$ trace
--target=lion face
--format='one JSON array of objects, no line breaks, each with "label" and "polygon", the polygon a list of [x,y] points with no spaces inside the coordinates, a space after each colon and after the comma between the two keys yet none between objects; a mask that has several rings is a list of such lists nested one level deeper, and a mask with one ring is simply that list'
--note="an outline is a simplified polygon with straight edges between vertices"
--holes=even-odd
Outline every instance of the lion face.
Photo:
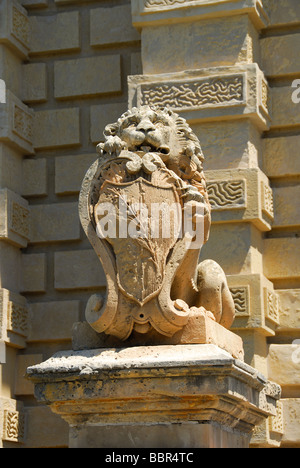
[{"label": "lion face", "polygon": [[139,109],[135,112],[130,113],[119,120],[119,127],[116,135],[125,142],[129,151],[134,151],[157,152],[164,162],[169,159],[170,155],[178,153],[181,149],[178,139],[176,127],[174,120],[166,113],[161,111],[157,111],[147,107]]}]

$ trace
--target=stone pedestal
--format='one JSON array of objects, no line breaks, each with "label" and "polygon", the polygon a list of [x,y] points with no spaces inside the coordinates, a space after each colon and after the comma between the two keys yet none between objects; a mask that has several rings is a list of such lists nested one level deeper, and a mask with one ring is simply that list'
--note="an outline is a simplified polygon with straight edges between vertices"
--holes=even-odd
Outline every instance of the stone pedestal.
[{"label": "stone pedestal", "polygon": [[244,448],[248,447],[253,429],[267,417],[276,414],[276,401],[280,396],[280,387],[267,381],[260,373],[240,360],[234,358],[226,351],[213,344],[182,344],[132,347],[119,349],[100,349],[60,352],[41,364],[28,368],[27,376],[35,385],[35,394],[37,399],[50,405],[53,411],[63,417],[70,425],[70,448]]}]

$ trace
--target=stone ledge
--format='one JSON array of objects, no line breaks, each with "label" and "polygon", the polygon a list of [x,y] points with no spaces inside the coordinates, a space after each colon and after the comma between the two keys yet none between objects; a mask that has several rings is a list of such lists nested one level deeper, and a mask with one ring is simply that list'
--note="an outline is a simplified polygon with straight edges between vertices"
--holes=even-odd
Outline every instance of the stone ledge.
[{"label": "stone ledge", "polygon": [[191,124],[216,121],[243,119],[250,119],[259,130],[268,130],[270,126],[270,113],[271,102],[269,89],[263,73],[256,63],[231,66],[212,67],[178,72],[174,72],[159,74],[137,75],[128,77],[129,103],[130,108],[146,105],[152,105],[160,107],[168,106]]},{"label": "stone ledge", "polygon": [[87,322],[78,322],[73,325],[73,350],[80,350],[90,348],[116,348],[121,349],[125,346],[130,348],[143,345],[151,346],[164,345],[206,344],[212,344],[217,346],[228,353],[235,358],[243,360],[244,356],[243,343],[241,338],[237,335],[228,330],[210,318],[204,315],[191,316],[186,326],[180,331],[176,333],[171,337],[167,337],[159,334],[154,330],[146,336],[134,332],[129,339],[123,342],[114,337],[106,335],[105,333],[96,333]]},{"label": "stone ledge", "polygon": [[[237,442],[243,440],[245,446],[249,441],[253,428],[264,421],[270,415],[276,415],[276,402],[280,397],[280,387],[266,380],[263,375],[243,362],[233,358],[229,353],[212,344],[195,345],[182,345],[146,346],[118,349],[101,349],[81,351],[61,351],[45,362],[27,369],[27,376],[35,385],[35,395],[37,399],[50,405],[52,410],[57,413],[70,424],[70,441],[74,448],[80,445],[85,448],[89,447],[88,437],[81,439],[80,434],[86,431],[96,436],[101,428],[106,432],[109,426],[112,430],[112,439],[117,436],[120,425],[125,425],[137,435],[138,426],[144,432],[143,428],[150,425],[162,439],[157,438],[160,447],[169,447],[176,442],[169,437],[181,424],[180,434],[175,435],[177,443],[185,436],[192,436],[194,424],[217,425],[221,431],[235,433]],[[119,442],[121,447],[145,447],[148,439],[144,437],[129,441],[124,438]],[[203,437],[188,443],[195,447],[204,446]],[[97,437],[94,447],[103,447],[101,438]]]},{"label": "stone ledge", "polygon": [[193,21],[208,19],[219,17],[225,17],[239,15],[248,14],[254,24],[258,30],[266,27],[269,23],[269,18],[263,7],[261,0],[222,0],[211,2],[211,0],[189,0],[185,1],[179,0],[168,1],[164,0],[157,1],[149,0],[133,0],[132,7],[133,25],[139,29],[143,27],[163,24],[171,22],[176,23],[180,22]]}]

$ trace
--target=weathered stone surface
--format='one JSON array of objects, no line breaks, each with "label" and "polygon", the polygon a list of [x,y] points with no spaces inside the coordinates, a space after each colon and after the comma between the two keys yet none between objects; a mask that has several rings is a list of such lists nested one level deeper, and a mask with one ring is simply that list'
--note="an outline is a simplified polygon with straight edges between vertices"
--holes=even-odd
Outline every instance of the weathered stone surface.
[{"label": "weathered stone surface", "polygon": [[47,160],[43,158],[39,159],[23,159],[23,187],[22,194],[24,197],[41,196],[45,196],[47,193]]},{"label": "weathered stone surface", "polygon": [[271,178],[281,178],[300,175],[300,159],[295,157],[294,148],[300,146],[300,136],[296,136],[282,137],[278,136],[277,138],[268,138],[264,139],[264,172]]},{"label": "weathered stone surface", "polygon": [[294,253],[299,251],[300,238],[282,238],[264,239],[264,273],[267,278],[277,280],[288,278],[298,278],[300,275],[299,257]]},{"label": "weathered stone surface", "polygon": [[[96,157],[96,153],[87,154],[66,156],[59,156],[55,158],[55,192],[60,195],[64,195],[74,193],[79,193],[84,176],[87,170],[91,164],[95,161]],[[72,174],[72,177],[69,175]]]},{"label": "weathered stone surface", "polygon": [[130,106],[152,105],[160,107],[167,106],[178,113],[189,122],[195,123],[239,119],[250,119],[259,130],[267,130],[270,125],[269,109],[270,105],[270,94],[266,81],[262,72],[256,64],[248,63],[231,66],[220,66],[160,74],[154,73],[134,76],[130,76],[128,80],[129,90],[129,102]]},{"label": "weathered stone surface", "polygon": [[[170,434],[174,435],[174,448],[186,436],[186,446],[193,447],[211,446],[213,440],[219,446],[225,447],[225,442],[216,442],[214,438],[209,442],[202,432],[198,434],[200,439],[192,437],[194,426],[190,421],[216,424],[219,432],[227,431],[234,426],[237,438],[226,441],[231,446],[247,446],[253,426],[263,421],[266,416],[276,414],[275,403],[280,396],[280,388],[275,384],[269,383],[261,374],[214,345],[195,345],[190,345],[135,347],[131,348],[60,352],[44,363],[27,368],[27,376],[35,385],[35,394],[39,401],[45,401],[73,427],[70,433],[70,442],[72,447],[133,447],[149,447],[142,430],[138,438],[136,428],[150,423],[154,432],[150,434],[150,441],[157,443],[159,447],[170,447]],[[109,424],[111,428],[111,440],[107,439],[106,430],[103,440],[99,440],[99,427]],[[128,430],[134,437],[130,442],[121,429],[119,424],[128,424]],[[91,423],[94,427],[93,436],[89,442],[86,436],[90,431]]]},{"label": "weathered stone surface", "polygon": [[292,447],[300,443],[300,398],[291,398],[282,400],[283,410],[283,418],[284,424],[283,437],[282,441],[284,445],[290,446]]},{"label": "weathered stone surface", "polygon": [[79,16],[79,12],[75,11],[73,12],[61,13],[53,15],[41,16],[31,16],[29,19],[31,33],[30,50],[30,54],[43,54],[53,52],[59,53],[67,51],[78,51],[80,47]]},{"label": "weathered stone surface", "polygon": [[100,287],[104,287],[106,283],[102,268],[96,255],[93,250],[78,250],[76,251],[64,251],[55,253],[55,259],[54,270],[55,278],[54,282],[56,290],[89,289]]},{"label": "weathered stone surface", "polygon": [[31,244],[50,242],[80,240],[80,226],[78,212],[78,203],[56,203],[58,204],[42,205],[35,205],[31,207],[31,218],[30,241]]},{"label": "weathered stone surface", "polygon": [[[130,347],[140,345],[171,345],[194,344],[213,344],[224,350],[237,359],[244,360],[243,342],[239,336],[221,326],[213,320],[204,315],[191,316],[186,326],[181,330],[171,337],[167,338],[160,335],[154,332],[150,333],[145,337],[136,333],[126,341],[126,346]],[[74,350],[100,348],[121,348],[125,345],[121,340],[102,334],[97,334],[87,322],[74,323],[72,338],[72,346]]]},{"label": "weathered stone surface", "polygon": [[292,74],[300,72],[300,62],[299,55],[295,46],[300,41],[300,34],[293,34],[282,36],[268,37],[261,40],[262,60],[262,68],[267,77],[272,77]]},{"label": "weathered stone surface", "polygon": [[300,385],[300,344],[271,344],[269,348],[268,360],[269,374],[269,378],[276,382],[283,387]]},{"label": "weathered stone surface", "polygon": [[47,68],[46,64],[42,63],[30,63],[23,66],[23,85],[22,96],[24,102],[29,103],[43,102],[47,101],[48,96],[47,83]]},{"label": "weathered stone surface", "polygon": [[[116,6],[108,8],[97,8],[90,11],[90,25],[91,29],[90,36],[90,40],[91,46],[101,46],[109,44],[127,43],[140,40],[140,35],[132,25],[131,11],[131,7],[130,3],[125,5]],[[99,24],[101,24],[101,28],[99,28]]]},{"label": "weathered stone surface", "polygon": [[[71,332],[73,323],[79,319],[80,305],[80,301],[62,301],[42,302],[32,303],[30,306],[30,321],[31,323],[30,332],[28,336],[28,341],[33,342],[44,341],[52,341],[71,340]],[[48,324],[45,328],[44,324]]]},{"label": "weathered stone surface", "polygon": [[295,330],[300,329],[300,289],[287,289],[285,290],[279,290],[277,291],[280,301],[280,330]]},{"label": "weathered stone surface", "polygon": [[42,254],[22,254],[22,277],[21,292],[46,292],[46,254],[40,253]]},{"label": "weathered stone surface", "polygon": [[80,110],[77,108],[67,108],[65,109],[49,110],[37,111],[34,115],[34,148],[39,149],[52,148],[68,146],[80,146]]},{"label": "weathered stone surface", "polygon": [[[209,259],[197,266],[198,254],[208,239],[211,220],[210,215],[212,200],[209,201],[209,190],[206,186],[202,163],[204,158],[199,142],[186,122],[170,110],[158,110],[147,105],[125,112],[116,122],[105,127],[105,141],[96,147],[100,156],[87,172],[80,192],[79,211],[82,225],[103,266],[107,280],[106,297],[95,293],[89,300],[86,307],[86,319],[95,330],[126,341],[134,330],[145,335],[153,330],[167,337],[173,336],[188,324],[189,317],[208,315],[228,329],[232,323],[234,314],[234,304],[227,285],[225,274],[219,265]],[[105,236],[102,232],[103,216],[102,207],[111,206],[109,225],[116,223]],[[192,205],[194,210],[190,215],[194,220],[193,235],[188,230],[186,212]],[[134,204],[142,202],[144,207],[137,211]],[[238,202],[242,198],[242,207],[246,206],[244,191]],[[163,208],[163,214],[155,215],[155,210]],[[132,234],[133,226],[138,227],[139,233]],[[163,215],[167,226],[160,221]],[[196,327],[200,335],[202,327]],[[235,200],[230,188],[231,199]]]},{"label": "weathered stone surface", "polygon": [[[54,94],[57,99],[64,99],[74,97],[84,97],[95,96],[103,94],[121,92],[121,68],[120,55],[111,55],[99,57],[83,58],[79,59],[55,62],[54,67]],[[72,75],[72,80],[69,79]]]}]

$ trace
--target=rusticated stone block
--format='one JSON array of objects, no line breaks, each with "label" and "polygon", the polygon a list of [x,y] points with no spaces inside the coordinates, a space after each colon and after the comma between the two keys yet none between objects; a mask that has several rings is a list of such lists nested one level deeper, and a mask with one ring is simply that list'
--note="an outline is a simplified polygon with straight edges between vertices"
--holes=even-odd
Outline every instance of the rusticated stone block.
[{"label": "rusticated stone block", "polygon": [[[199,21],[160,25],[150,28],[142,28],[142,46],[143,70],[145,74],[153,74],[162,72],[169,73],[184,70],[198,69],[207,67],[230,66],[240,63],[249,63],[258,61],[257,52],[258,35],[246,14],[241,16],[230,16]],[[174,45],[176,43],[176,61],[173,55]]]},{"label": "rusticated stone block", "polygon": [[78,51],[80,47],[79,16],[79,12],[75,11],[74,12],[58,13],[58,14],[43,16],[32,16],[29,18],[31,34],[30,49],[30,55],[43,54],[53,52],[60,53],[68,51]]},{"label": "rusticated stone block", "polygon": [[[130,3],[125,5],[111,6],[108,8],[98,8],[90,10],[90,23],[91,27],[90,40],[91,46],[101,46],[109,44],[126,43],[140,40],[140,36],[136,29],[132,26],[131,7]],[[101,26],[99,29],[99,23]]]},{"label": "rusticated stone block", "polygon": [[300,12],[300,5],[298,0],[280,0],[280,2],[274,2],[274,0],[264,0],[264,6],[268,15],[270,19],[270,26],[281,26],[286,25],[291,26],[294,24],[299,24]]},{"label": "rusticated stone block", "polygon": [[68,109],[63,109],[40,111],[35,112],[34,119],[34,148],[39,149],[52,148],[68,146],[76,146],[80,145],[80,110],[77,108],[66,108]]},{"label": "rusticated stone block", "polygon": [[258,131],[251,121],[241,119],[229,121],[227,120],[218,122],[196,123],[190,124],[199,139],[205,158],[204,165],[205,171],[224,169],[244,169],[257,167],[261,152],[261,146],[260,135]]},{"label": "rusticated stone block", "polygon": [[106,281],[102,267],[96,254],[93,250],[79,250],[77,251],[73,251],[55,252],[55,287],[57,290],[88,289],[106,286]]},{"label": "rusticated stone block", "polygon": [[104,141],[104,137],[103,133],[106,125],[110,122],[116,122],[119,116],[127,110],[127,102],[120,103],[114,103],[97,105],[91,106],[90,113],[90,118],[91,124],[90,135],[92,143],[99,143],[100,141]]},{"label": "rusticated stone block", "polygon": [[30,321],[31,325],[28,337],[28,342],[41,342],[52,341],[71,340],[71,332],[73,324],[79,319],[80,307],[80,301],[73,300],[75,301],[59,301],[31,303],[30,306]]},{"label": "rusticated stone block", "polygon": [[280,187],[278,186],[273,189],[274,199],[274,227],[300,226],[300,208],[299,204],[300,194],[300,186],[292,184],[290,185]]},{"label": "rusticated stone block", "polygon": [[300,72],[300,60],[296,44],[299,44],[300,34],[291,34],[291,35],[268,37],[261,40],[262,60],[262,67],[267,77],[273,77],[292,74]]},{"label": "rusticated stone block", "polygon": [[22,254],[22,279],[21,292],[46,292],[46,254]]},{"label": "rusticated stone block", "polygon": [[34,391],[32,383],[28,381],[25,377],[27,367],[33,365],[38,364],[43,358],[43,354],[27,354],[23,355],[19,355],[17,358],[16,370],[15,375],[15,382],[14,395],[33,395]]},{"label": "rusticated stone block", "polygon": [[120,55],[108,55],[110,56],[95,57],[55,62],[54,67],[54,94],[57,99],[62,99],[72,97],[83,97],[94,96],[109,93],[121,92],[121,68]]},{"label": "rusticated stone block", "polygon": [[43,102],[47,101],[47,68],[46,64],[42,63],[31,63],[23,65],[22,69],[23,75],[23,92],[22,90],[23,101],[27,103]]},{"label": "rusticated stone block", "polygon": [[287,289],[285,290],[277,290],[281,306],[280,309],[280,323],[279,327],[280,331],[285,330],[293,331],[300,330],[300,289]]},{"label": "rusticated stone block", "polygon": [[275,87],[271,89],[272,99],[272,119],[271,128],[274,129],[294,127],[300,125],[300,107],[299,103],[295,103],[292,99],[292,95],[295,90],[292,86],[285,86],[281,87]]},{"label": "rusticated stone block", "polygon": [[295,157],[295,148],[299,147],[300,143],[300,136],[296,136],[269,138],[265,138],[263,142],[264,146],[264,171],[268,177],[273,178],[295,176],[300,175],[300,158]]},{"label": "rusticated stone block", "polygon": [[78,212],[78,203],[64,203],[60,204],[38,205],[31,205],[31,222],[30,243],[34,244],[37,243],[78,240],[80,239],[80,228]]},{"label": "rusticated stone block", "polygon": [[26,413],[27,417],[30,422],[27,427],[26,440],[25,446],[29,448],[39,448],[68,447],[68,424],[59,416],[54,414],[50,409],[45,406],[33,406],[29,407],[26,407]]},{"label": "rusticated stone block", "polygon": [[84,176],[86,172],[92,163],[98,158],[96,152],[91,154],[87,154],[67,156],[60,156],[55,159],[55,192],[60,195],[63,195],[75,193],[79,193]]},{"label": "rusticated stone block", "polygon": [[23,186],[22,195],[26,197],[35,196],[45,196],[47,193],[47,159],[23,159]]},{"label": "rusticated stone block", "polygon": [[299,256],[294,253],[299,252],[300,244],[300,238],[287,237],[289,238],[272,238],[264,240],[264,273],[267,278],[271,280],[277,280],[291,278],[299,278],[300,276]]},{"label": "rusticated stone block", "polygon": [[272,381],[276,381],[279,385],[283,386],[291,386],[300,385],[300,344],[271,344],[269,348],[268,361],[269,377]]},{"label": "rusticated stone block", "polygon": [[282,442],[282,446],[297,446],[300,442],[300,398],[288,398],[282,400],[283,410],[283,420],[284,428]]}]

